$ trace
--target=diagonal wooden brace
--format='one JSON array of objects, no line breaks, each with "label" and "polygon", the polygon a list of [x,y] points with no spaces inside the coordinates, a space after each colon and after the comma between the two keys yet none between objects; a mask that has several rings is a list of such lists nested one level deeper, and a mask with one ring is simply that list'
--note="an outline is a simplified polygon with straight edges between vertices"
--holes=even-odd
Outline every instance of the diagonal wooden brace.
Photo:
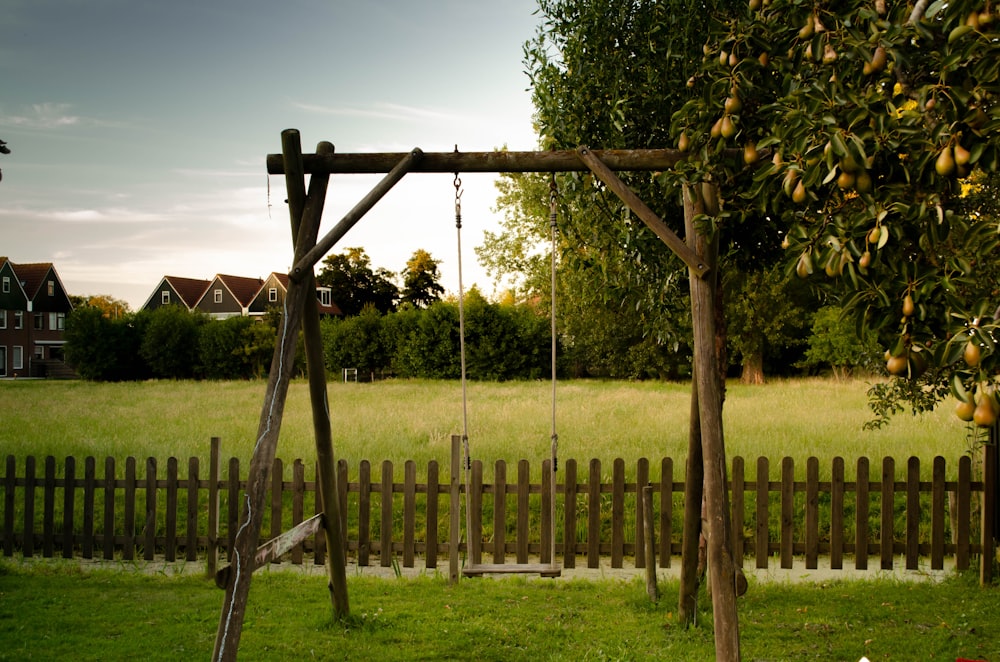
[{"label": "diagonal wooden brace", "polygon": [[295,282],[299,282],[308,275],[313,273],[313,268],[348,231],[383,197],[423,158],[423,151],[415,147],[411,152],[407,153],[400,161],[384,178],[321,239],[314,246],[309,252],[296,262],[288,277]]},{"label": "diagonal wooden brace", "polygon": [[[302,522],[288,531],[258,547],[254,559],[254,571],[279,558],[303,541],[315,535],[324,527],[323,514],[320,513]],[[215,583],[219,588],[225,589],[227,584],[231,566],[227,566],[216,572]]]},{"label": "diagonal wooden brace", "polygon": [[709,272],[709,266],[683,241],[591,150],[585,146],[577,147],[578,156],[590,170],[610,189],[688,266],[693,273],[702,278]]}]

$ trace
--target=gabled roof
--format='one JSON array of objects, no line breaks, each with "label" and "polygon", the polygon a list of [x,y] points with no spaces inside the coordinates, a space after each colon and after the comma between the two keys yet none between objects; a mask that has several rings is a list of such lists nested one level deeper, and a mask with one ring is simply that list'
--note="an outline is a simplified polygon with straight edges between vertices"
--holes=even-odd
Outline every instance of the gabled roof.
[{"label": "gabled roof", "polygon": [[195,305],[208,288],[210,284],[209,280],[170,276],[165,276],[163,280],[169,284],[189,309]]},{"label": "gabled roof", "polygon": [[[331,300],[330,305],[324,305],[322,301],[318,301],[318,310],[320,314],[339,316],[343,316],[343,313],[337,304]],[[276,279],[286,292],[290,281],[288,274],[279,272],[273,272],[272,276]]]},{"label": "gabled roof", "polygon": [[53,269],[53,263],[42,263],[16,264],[11,262],[10,264],[16,275],[28,299],[33,300],[39,291],[47,276]]},{"label": "gabled roof", "polygon": [[237,276],[218,274],[215,279],[225,285],[226,287],[234,297],[244,308],[248,307],[262,287],[264,281],[259,278],[252,278]]}]

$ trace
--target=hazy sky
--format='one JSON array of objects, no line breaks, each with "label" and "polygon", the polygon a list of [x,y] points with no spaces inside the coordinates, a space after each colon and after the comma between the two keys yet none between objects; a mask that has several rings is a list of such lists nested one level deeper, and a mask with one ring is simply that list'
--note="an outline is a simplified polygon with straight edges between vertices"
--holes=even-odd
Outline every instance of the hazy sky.
[{"label": "hazy sky", "polygon": [[[5,0],[0,5],[0,136],[13,152],[0,158],[0,253],[15,262],[53,262],[71,295],[108,294],[140,307],[164,274],[206,279],[220,273],[255,277],[289,269],[292,252],[283,176],[266,176],[265,154],[281,152],[281,130],[299,128],[305,152],[313,152],[318,141],[330,140],[339,152],[437,151],[487,151],[505,145],[514,150],[536,149],[528,80],[523,71],[522,48],[539,23],[532,0]],[[363,245],[375,266],[399,272],[414,250],[424,248],[440,261],[445,289],[457,291],[453,185],[451,175],[412,174],[403,180],[332,252]],[[463,254],[466,287],[475,282],[488,293],[493,288],[472,253],[484,229],[496,229],[494,175],[463,175]],[[380,176],[333,176],[321,235],[355,205]]]}]

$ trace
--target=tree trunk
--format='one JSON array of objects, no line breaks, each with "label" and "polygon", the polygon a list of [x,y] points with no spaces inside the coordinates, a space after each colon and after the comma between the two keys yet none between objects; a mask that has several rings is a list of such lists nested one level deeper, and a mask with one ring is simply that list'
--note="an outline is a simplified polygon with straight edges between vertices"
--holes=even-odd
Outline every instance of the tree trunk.
[{"label": "tree trunk", "polygon": [[760,385],[765,383],[763,367],[763,357],[761,353],[757,352],[749,355],[744,355],[742,364],[741,383],[745,385]]},{"label": "tree trunk", "polygon": [[684,190],[684,212],[687,237],[695,242],[695,251],[710,270],[704,279],[692,273],[690,278],[695,367],[694,372],[697,383],[701,435],[705,474],[704,486],[708,528],[707,543],[709,578],[712,590],[716,660],[728,662],[740,662],[739,628],[736,601],[736,587],[737,575],[730,544],[729,507],[726,477],[727,472],[722,421],[722,388],[717,357],[715,307],[718,240],[695,232],[694,216],[717,209],[717,190],[710,185],[704,185],[697,192],[687,185]]}]

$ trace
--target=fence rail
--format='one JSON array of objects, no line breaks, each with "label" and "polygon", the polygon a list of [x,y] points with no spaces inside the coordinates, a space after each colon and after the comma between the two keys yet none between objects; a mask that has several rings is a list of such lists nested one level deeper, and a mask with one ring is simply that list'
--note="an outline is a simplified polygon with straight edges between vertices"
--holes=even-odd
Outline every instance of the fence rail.
[{"label": "fence rail", "polygon": [[[743,458],[733,458],[729,484],[738,564],[751,555],[760,569],[775,562],[788,569],[797,555],[812,569],[821,555],[829,558],[829,567],[867,569],[871,561],[888,570],[901,561],[911,570],[923,559],[933,569],[943,568],[947,557],[961,570],[988,545],[978,512],[984,482],[973,480],[971,459],[965,455],[958,461],[957,480],[946,480],[948,466],[942,456],[933,459],[929,481],[921,479],[921,462],[912,456],[900,468],[892,457],[874,465],[865,457],[856,460],[852,477],[844,458],[832,458],[828,480],[820,480],[820,461],[809,457],[804,481],[796,480],[795,463],[788,457],[780,460],[774,481],[769,458],[758,458],[750,471]],[[55,457],[7,457],[2,482],[4,495],[0,547],[4,556],[24,556],[182,560],[216,559],[232,548],[246,481],[239,459],[230,458],[226,478],[222,478],[218,441],[214,438],[206,476],[197,457],[183,462],[125,459],[124,471],[115,459],[65,458],[59,473]],[[624,460],[613,460],[609,483],[601,460],[563,462],[556,487],[558,522],[549,522],[549,484],[531,483],[532,465],[522,459],[509,481],[506,462],[497,462],[488,481],[481,462],[472,463],[470,545],[458,541],[458,549],[478,564],[487,553],[494,563],[525,562],[533,556],[574,569],[578,561],[595,568],[608,556],[612,567],[622,567],[627,556],[640,568],[647,564],[640,488],[651,485],[654,503],[654,535],[659,567],[668,567],[679,553],[684,484],[674,480],[674,461],[663,457],[657,482],[650,482],[650,461],[640,458],[628,482]],[[342,521],[350,559],[362,566],[371,565],[375,554],[381,566],[415,567],[420,556],[425,567],[433,570],[460,537],[449,531],[449,509],[461,508],[457,490],[442,480],[438,462],[428,462],[419,481],[416,462],[404,462],[401,483],[394,463],[383,461],[373,477],[373,465],[365,460],[352,469],[343,459],[338,465]],[[288,468],[279,458],[271,469],[270,515],[262,530],[262,543],[316,514],[316,480],[306,480],[304,464],[298,459]],[[324,539],[321,534],[291,549],[291,563],[325,563]],[[557,559],[548,559],[548,535],[555,530]]]}]

